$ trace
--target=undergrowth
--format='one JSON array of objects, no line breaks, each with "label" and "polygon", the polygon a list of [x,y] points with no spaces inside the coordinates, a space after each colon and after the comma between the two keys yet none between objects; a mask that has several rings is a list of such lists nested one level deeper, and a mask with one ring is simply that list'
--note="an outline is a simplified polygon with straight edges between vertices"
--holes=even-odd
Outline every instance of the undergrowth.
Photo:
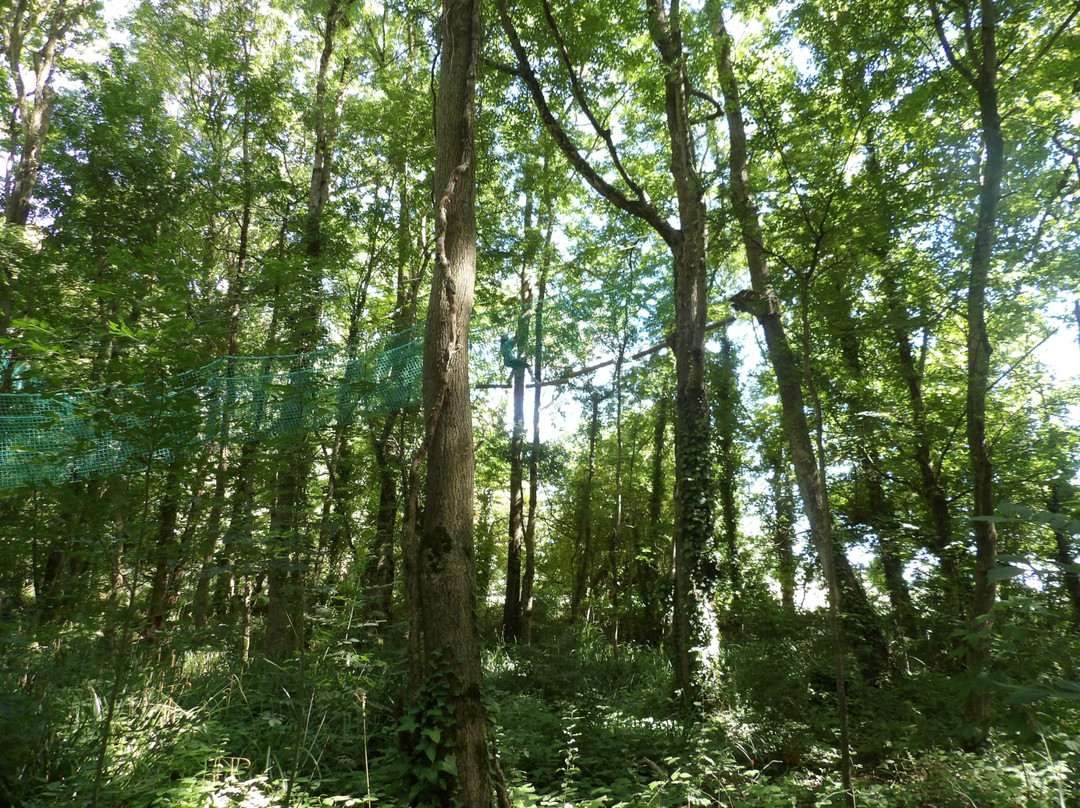
[{"label": "undergrowth", "polygon": [[[305,666],[273,667],[258,659],[244,666],[231,653],[203,651],[208,637],[173,635],[158,646],[134,644],[117,660],[97,631],[28,639],[20,632],[3,635],[0,674],[0,805],[30,808],[91,805],[112,806],[227,806],[406,805],[409,756],[401,747],[405,669],[397,638],[372,643],[372,631],[342,631],[323,625],[305,651]],[[534,647],[495,647],[486,654],[487,686],[493,740],[514,806],[841,806],[833,695],[821,673],[813,632],[780,638],[732,637],[700,702],[687,711],[672,697],[670,668],[663,650],[625,644],[617,649],[589,628],[550,628]],[[858,805],[907,807],[1016,806],[1080,808],[1080,745],[1076,705],[1046,686],[1043,700],[1010,702],[1009,685],[1003,683],[996,730],[980,753],[961,752],[959,710],[964,695],[956,678],[915,667],[892,683],[872,688],[855,680],[851,691]],[[101,756],[110,699],[116,694],[105,753]]]}]

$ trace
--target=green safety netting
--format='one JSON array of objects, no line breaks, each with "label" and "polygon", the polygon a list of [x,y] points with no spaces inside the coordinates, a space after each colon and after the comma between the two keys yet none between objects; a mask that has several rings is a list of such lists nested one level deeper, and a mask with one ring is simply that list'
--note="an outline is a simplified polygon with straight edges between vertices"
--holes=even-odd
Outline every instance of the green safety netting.
[{"label": "green safety netting", "polygon": [[[156,381],[100,390],[51,394],[17,393],[0,395],[0,490],[41,483],[62,484],[167,460],[179,453],[224,443],[263,440],[295,431],[350,425],[359,417],[415,407],[420,400],[423,340],[423,325],[384,337],[367,346],[347,345],[298,355],[225,357],[199,369]],[[507,309],[474,313],[470,329],[469,366],[473,385],[505,383],[508,379],[508,364],[531,360],[533,336],[541,318],[534,309],[517,306]],[[545,321],[559,307],[545,304]]]}]

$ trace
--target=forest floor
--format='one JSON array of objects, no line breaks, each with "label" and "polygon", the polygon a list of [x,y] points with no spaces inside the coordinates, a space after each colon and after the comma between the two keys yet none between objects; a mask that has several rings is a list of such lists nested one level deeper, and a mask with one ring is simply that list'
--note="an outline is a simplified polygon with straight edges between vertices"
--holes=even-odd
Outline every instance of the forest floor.
[{"label": "forest floor", "polygon": [[[344,632],[329,623],[317,626],[303,660],[281,669],[257,658],[246,666],[212,647],[234,647],[232,631],[174,634],[155,647],[132,643],[128,653],[107,654],[102,632],[36,631],[33,640],[7,626],[0,640],[0,806],[251,806],[406,805],[438,775],[425,770],[423,754],[402,749],[410,717],[401,707],[405,665],[398,641],[372,641],[371,626]],[[726,644],[704,698],[686,714],[672,697],[670,665],[660,649],[627,643],[617,649],[596,629],[558,626],[539,629],[533,646],[507,648],[493,642],[486,656],[486,683],[492,738],[512,806],[841,806],[835,702],[824,652],[811,632],[735,638]],[[905,672],[874,688],[852,681],[850,694],[856,794],[858,806],[1039,806],[1080,807],[1080,752],[1076,700],[1001,698],[993,730],[978,752],[964,751],[962,678],[930,670],[909,656]]]}]

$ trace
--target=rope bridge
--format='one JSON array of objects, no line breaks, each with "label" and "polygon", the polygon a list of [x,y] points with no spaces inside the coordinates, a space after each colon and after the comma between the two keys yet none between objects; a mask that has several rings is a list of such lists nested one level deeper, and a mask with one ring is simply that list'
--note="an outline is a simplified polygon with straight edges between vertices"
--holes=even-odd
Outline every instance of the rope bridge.
[{"label": "rope bridge", "polygon": [[[0,395],[0,490],[41,484],[61,485],[174,458],[179,454],[221,444],[260,441],[295,432],[349,426],[359,418],[418,406],[420,400],[423,345],[423,325],[384,337],[368,346],[346,345],[298,355],[226,357],[195,370],[142,383],[97,390],[47,394],[17,393]],[[537,327],[549,345],[566,339],[570,328],[580,340],[580,324],[595,319],[595,313],[566,299],[544,302],[541,314],[534,305],[474,313],[470,327],[469,374],[474,387],[505,384],[511,367],[531,361]]]}]

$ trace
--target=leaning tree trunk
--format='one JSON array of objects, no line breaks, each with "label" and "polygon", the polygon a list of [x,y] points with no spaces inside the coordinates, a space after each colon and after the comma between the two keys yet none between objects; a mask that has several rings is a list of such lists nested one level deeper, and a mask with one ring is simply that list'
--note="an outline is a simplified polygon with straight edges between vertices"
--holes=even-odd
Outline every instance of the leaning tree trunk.
[{"label": "leaning tree trunk", "polygon": [[851,758],[848,731],[843,654],[837,621],[840,604],[840,592],[832,528],[832,520],[824,477],[815,453],[805,409],[801,370],[786,335],[778,300],[771,286],[758,210],[749,179],[746,136],[738,84],[731,62],[732,41],[726,29],[719,0],[709,0],[707,6],[717,47],[719,73],[730,137],[730,190],[734,215],[740,227],[752,288],[739,293],[732,300],[734,309],[751,313],[761,326],[765,337],[767,355],[777,381],[782,412],[782,426],[789,447],[804,510],[827,584],[840,726],[841,770],[846,803],[854,805],[851,777]]}]

